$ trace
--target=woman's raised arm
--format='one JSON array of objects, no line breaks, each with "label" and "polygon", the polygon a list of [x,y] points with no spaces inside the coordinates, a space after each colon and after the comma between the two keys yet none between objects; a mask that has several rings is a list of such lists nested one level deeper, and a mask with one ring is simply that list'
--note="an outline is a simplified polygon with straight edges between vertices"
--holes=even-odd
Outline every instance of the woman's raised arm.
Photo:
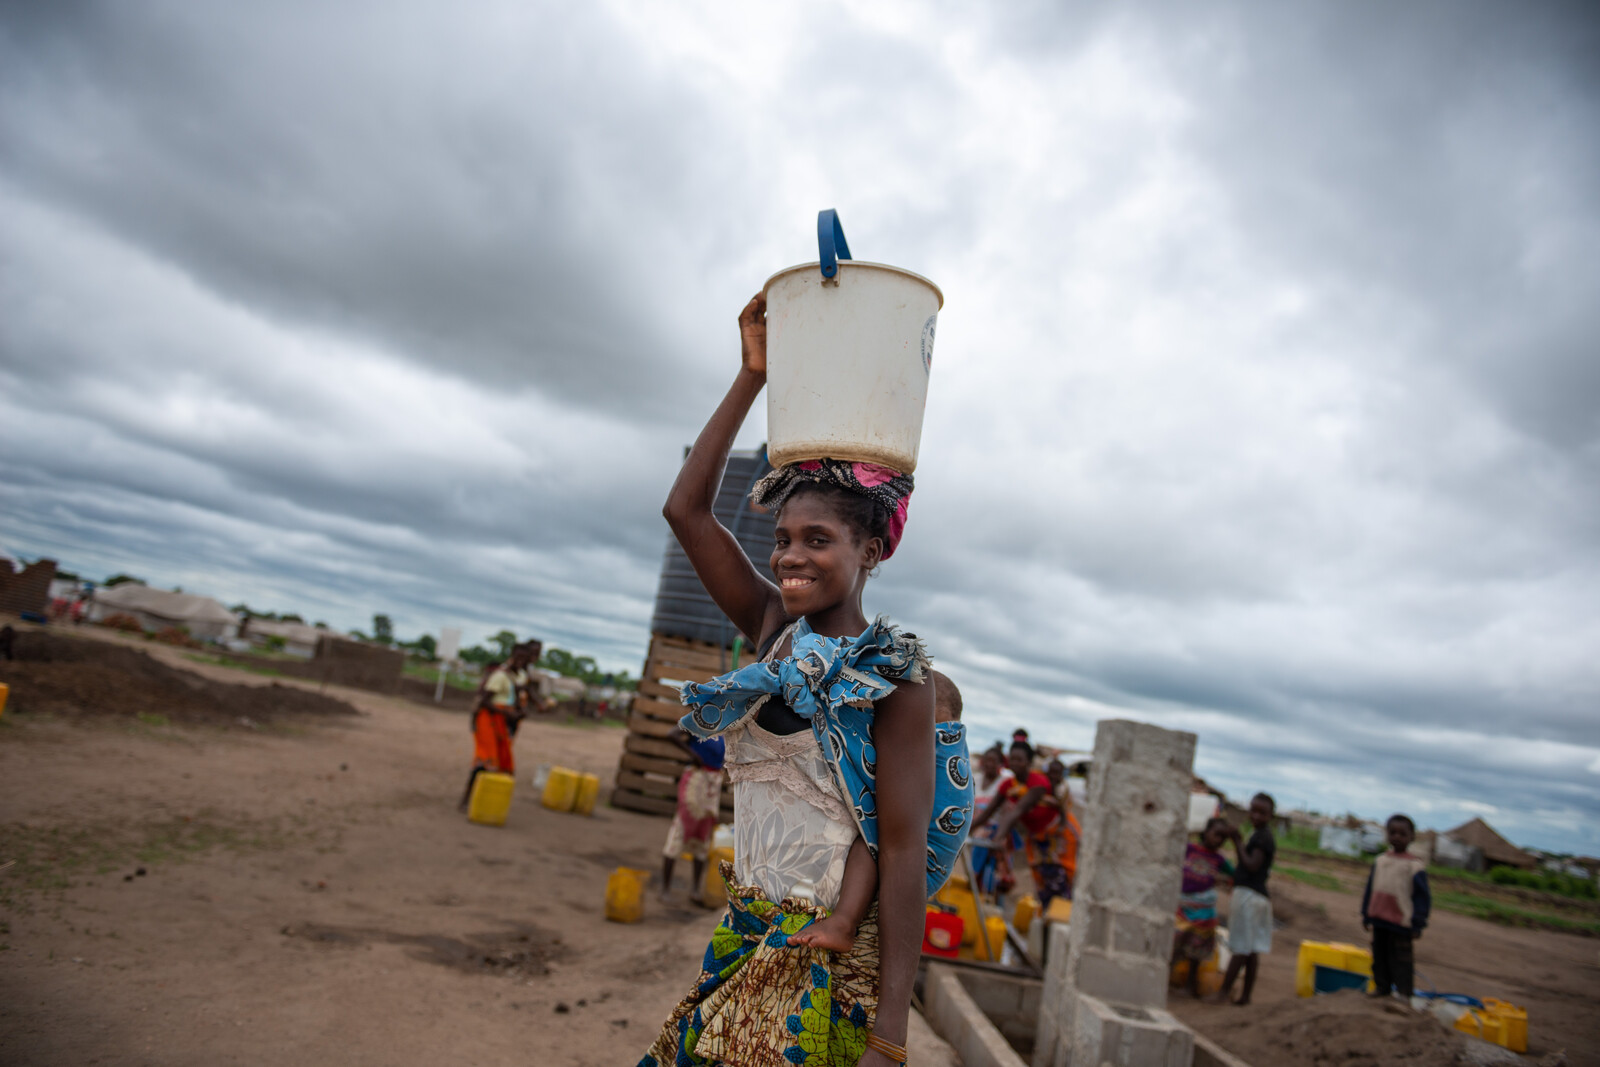
[{"label": "woman's raised arm", "polygon": [[749,639],[757,643],[783,616],[781,597],[775,585],[755,569],[732,534],[717,521],[713,511],[731,446],[750,408],[766,381],[766,331],[764,294],[755,295],[740,314],[741,368],[732,386],[697,438],[670,492],[662,512],[704,586],[720,608]]},{"label": "woman's raised arm", "polygon": [[[935,762],[933,685],[902,683],[876,706],[872,738],[878,755],[876,786],[879,838],[879,1003],[873,1029],[884,1039],[904,1047],[911,993],[920,956],[925,919],[928,827],[933,807]],[[880,1063],[881,1055],[870,1050],[862,1060],[863,1065]]]}]

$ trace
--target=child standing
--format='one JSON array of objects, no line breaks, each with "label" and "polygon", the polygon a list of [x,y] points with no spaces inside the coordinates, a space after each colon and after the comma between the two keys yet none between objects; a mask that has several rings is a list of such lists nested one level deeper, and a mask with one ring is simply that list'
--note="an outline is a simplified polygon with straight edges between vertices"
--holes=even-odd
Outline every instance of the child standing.
[{"label": "child standing", "polygon": [[1432,902],[1424,862],[1407,851],[1415,836],[1414,822],[1405,814],[1394,814],[1387,821],[1387,838],[1392,850],[1377,857],[1369,877],[1362,903],[1363,926],[1373,932],[1372,969],[1376,997],[1388,997],[1392,988],[1408,1000],[1413,994],[1413,941],[1420,937],[1429,917]]},{"label": "child standing", "polygon": [[1224,818],[1214,817],[1207,823],[1199,843],[1189,842],[1186,847],[1177,917],[1172,962],[1189,961],[1187,988],[1196,999],[1200,997],[1199,980],[1201,964],[1214,954],[1216,941],[1218,885],[1233,878],[1233,868],[1219,852],[1233,830]]},{"label": "child standing", "polygon": [[692,763],[681,773],[677,793],[677,809],[664,845],[661,896],[664,901],[670,893],[676,859],[686,850],[691,856],[693,877],[690,901],[702,905],[704,878],[710,844],[719,812],[726,743],[719,737],[699,741],[681,731],[671,739],[690,756]]},{"label": "child standing", "polygon": [[1267,882],[1277,847],[1269,826],[1275,813],[1275,801],[1267,793],[1258,793],[1250,802],[1249,817],[1254,830],[1248,842],[1241,844],[1240,832],[1235,828],[1231,833],[1237,861],[1230,907],[1229,944],[1232,955],[1218,998],[1225,1001],[1229,1000],[1234,982],[1243,968],[1245,979],[1240,997],[1235,1003],[1241,1006],[1249,1004],[1258,971],[1259,955],[1270,952],[1273,917]]}]

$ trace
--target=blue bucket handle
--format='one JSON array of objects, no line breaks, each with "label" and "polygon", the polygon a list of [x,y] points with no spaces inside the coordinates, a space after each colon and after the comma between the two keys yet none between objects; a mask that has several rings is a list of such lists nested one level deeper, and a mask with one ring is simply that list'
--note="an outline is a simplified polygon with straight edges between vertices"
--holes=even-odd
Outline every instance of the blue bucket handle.
[{"label": "blue bucket handle", "polygon": [[837,260],[848,260],[852,258],[836,209],[826,209],[818,212],[817,228],[821,274],[827,278],[833,278],[837,272]]}]

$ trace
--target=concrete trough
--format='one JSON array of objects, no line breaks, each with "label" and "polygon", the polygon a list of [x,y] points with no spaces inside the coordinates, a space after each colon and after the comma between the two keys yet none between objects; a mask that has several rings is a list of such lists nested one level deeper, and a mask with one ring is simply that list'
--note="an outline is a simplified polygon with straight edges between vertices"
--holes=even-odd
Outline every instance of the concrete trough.
[{"label": "concrete trough", "polygon": [[954,1048],[964,1067],[1027,1067],[1026,1063],[969,992],[967,981],[979,989],[981,998],[1005,1012],[1021,1007],[1024,995],[1013,982],[1034,983],[1033,1006],[1037,1013],[1037,980],[965,971],[944,964],[928,963],[923,986],[923,1012],[932,1029]]}]

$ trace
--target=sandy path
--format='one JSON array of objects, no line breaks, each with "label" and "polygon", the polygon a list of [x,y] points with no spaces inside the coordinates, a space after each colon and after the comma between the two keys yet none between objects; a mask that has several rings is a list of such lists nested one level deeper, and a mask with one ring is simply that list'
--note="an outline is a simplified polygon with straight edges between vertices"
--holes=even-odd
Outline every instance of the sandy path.
[{"label": "sandy path", "polygon": [[[654,908],[638,927],[599,921],[605,875],[621,862],[651,866],[663,822],[605,808],[590,819],[547,813],[525,787],[504,830],[468,825],[453,809],[470,751],[463,718],[365,694],[344,694],[364,712],[358,723],[305,729],[294,735],[12,722],[0,747],[0,798],[8,820],[38,828],[82,825],[106,839],[139,838],[172,823],[230,843],[189,859],[148,862],[148,876],[123,881],[136,867],[131,854],[109,850],[112,872],[83,871],[65,891],[29,891],[10,915],[0,997],[0,1061],[11,1063],[606,1063],[631,1062],[689,981],[714,920],[701,911]],[[518,750],[601,773],[614,766],[621,732],[533,724],[522,733]],[[485,968],[485,952],[522,966]]]}]

